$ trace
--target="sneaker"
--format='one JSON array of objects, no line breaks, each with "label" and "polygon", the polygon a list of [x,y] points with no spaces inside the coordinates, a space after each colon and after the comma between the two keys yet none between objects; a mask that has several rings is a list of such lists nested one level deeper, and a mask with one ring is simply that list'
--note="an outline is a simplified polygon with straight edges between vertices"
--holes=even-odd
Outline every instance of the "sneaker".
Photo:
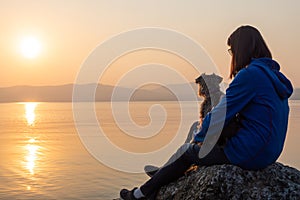
[{"label": "sneaker", "polygon": [[155,174],[160,168],[152,165],[146,165],[144,168],[145,173],[150,177],[154,176]]},{"label": "sneaker", "polygon": [[126,189],[122,189],[120,192],[120,199],[123,200],[143,200],[146,198],[138,198],[140,199],[135,198],[133,194],[134,194],[134,190],[138,189],[136,188],[135,188],[132,190],[131,191]]}]

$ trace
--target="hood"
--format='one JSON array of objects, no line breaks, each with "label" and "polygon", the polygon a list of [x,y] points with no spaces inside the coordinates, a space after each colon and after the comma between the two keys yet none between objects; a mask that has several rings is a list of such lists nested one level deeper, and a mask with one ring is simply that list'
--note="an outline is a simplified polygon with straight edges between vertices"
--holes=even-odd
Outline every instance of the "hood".
[{"label": "hood", "polygon": [[269,58],[259,58],[257,59],[253,59],[250,65],[254,65],[257,67],[258,67],[264,71],[271,80],[275,89],[276,89],[277,94],[283,99],[286,99],[290,97],[293,92],[293,87],[291,83],[280,71],[280,65],[275,61]]}]

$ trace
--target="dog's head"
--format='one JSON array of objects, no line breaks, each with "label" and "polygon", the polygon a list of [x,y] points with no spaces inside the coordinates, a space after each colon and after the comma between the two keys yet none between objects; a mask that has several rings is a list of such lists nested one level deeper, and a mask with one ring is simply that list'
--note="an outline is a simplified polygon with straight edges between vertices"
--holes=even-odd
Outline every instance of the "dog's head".
[{"label": "dog's head", "polygon": [[212,92],[219,91],[220,89],[220,88],[219,84],[222,82],[223,78],[215,74],[214,73],[210,75],[205,75],[207,74],[203,73],[196,79],[195,78],[195,82],[199,85],[199,96],[206,97],[210,96],[209,95],[209,91]]}]

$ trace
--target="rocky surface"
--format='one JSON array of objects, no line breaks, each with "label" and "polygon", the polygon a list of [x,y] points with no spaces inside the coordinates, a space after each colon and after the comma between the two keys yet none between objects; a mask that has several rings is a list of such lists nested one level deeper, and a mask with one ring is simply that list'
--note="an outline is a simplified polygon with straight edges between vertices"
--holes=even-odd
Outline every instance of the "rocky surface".
[{"label": "rocky surface", "polygon": [[157,196],[157,200],[184,200],[207,199],[215,200],[218,199],[284,199],[291,199],[300,200],[300,171],[294,168],[283,165],[279,163],[275,163],[264,169],[257,171],[252,171],[244,170],[236,166],[230,165],[219,165],[208,167],[201,167],[187,175],[168,185],[161,188]]}]

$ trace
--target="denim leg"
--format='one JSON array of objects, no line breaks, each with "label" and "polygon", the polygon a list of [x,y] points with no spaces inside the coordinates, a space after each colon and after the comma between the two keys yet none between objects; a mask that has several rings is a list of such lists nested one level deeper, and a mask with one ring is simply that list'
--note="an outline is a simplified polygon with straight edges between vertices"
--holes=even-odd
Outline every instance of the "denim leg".
[{"label": "denim leg", "polygon": [[149,196],[153,193],[154,193],[162,186],[174,181],[180,177],[184,175],[184,173],[192,164],[197,163],[199,162],[198,153],[200,149],[199,145],[193,144],[188,143],[183,145],[177,150],[177,151],[168,161],[156,174],[143,185],[140,188],[144,195]]},{"label": "denim leg", "polygon": [[192,157],[198,154],[197,153],[200,151],[200,147],[199,146],[192,143],[184,143],[184,144],[180,146],[180,147],[170,158],[164,165],[163,167],[164,167],[171,164],[177,160],[182,156],[190,158],[194,161],[196,162],[197,159]]},{"label": "denim leg", "polygon": [[213,149],[204,157],[200,159],[199,158],[199,163],[196,165],[203,166],[219,165],[224,164],[230,164],[230,162],[226,156],[226,154],[224,152],[223,148],[217,145],[215,145]]},{"label": "denim leg", "polygon": [[187,169],[193,164],[203,166],[207,166],[217,164],[226,164],[230,163],[225,154],[222,148],[216,145],[211,151],[208,155],[201,159],[198,156],[200,149],[199,145],[193,144],[188,143],[181,146],[177,151],[159,171],[150,179],[144,184],[140,187],[142,192],[146,196],[150,196],[158,191],[160,187],[174,181],[183,176]]}]

